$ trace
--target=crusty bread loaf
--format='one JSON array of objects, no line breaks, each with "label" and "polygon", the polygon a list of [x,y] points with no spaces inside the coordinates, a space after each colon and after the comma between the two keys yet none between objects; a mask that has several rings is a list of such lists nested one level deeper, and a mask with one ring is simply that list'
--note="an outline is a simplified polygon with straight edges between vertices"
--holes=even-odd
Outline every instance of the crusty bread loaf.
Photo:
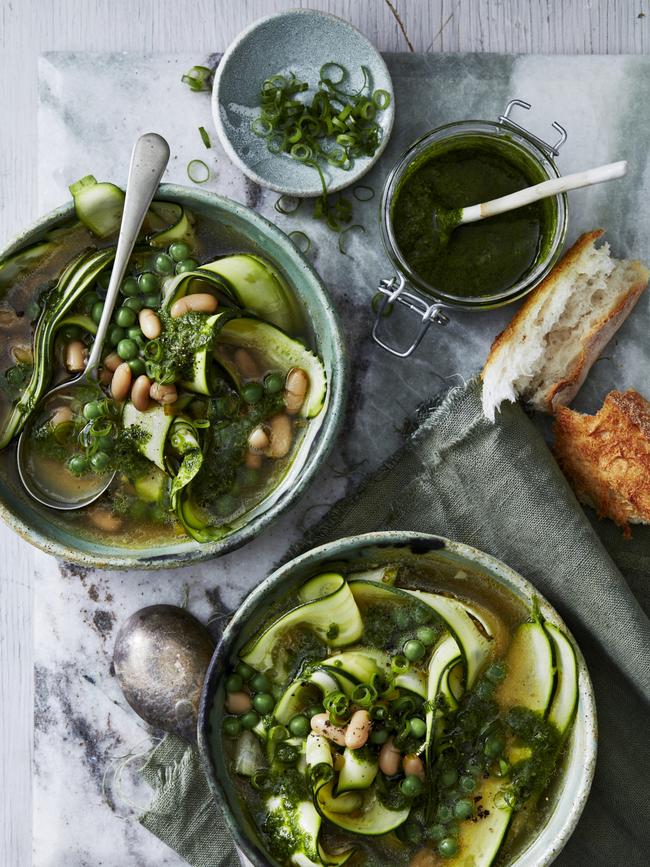
[{"label": "crusty bread loaf", "polygon": [[568,404],[578,391],[596,358],[629,314],[648,283],[649,270],[639,261],[617,260],[610,256],[608,245],[594,246],[604,230],[595,230],[581,236],[544,281],[534,290],[506,328],[495,340],[482,373],[483,387],[483,407],[486,417],[493,421],[496,411],[504,400],[514,402],[519,396],[539,411],[553,413],[559,406]]},{"label": "crusty bread loaf", "polygon": [[580,501],[595,508],[601,516],[609,517],[625,529],[628,536],[630,523],[650,523],[650,402],[635,391],[631,390],[624,393],[613,391],[608,394],[601,409],[593,416],[580,414],[565,407],[559,407],[555,419],[555,453],[562,468],[572,485]]}]

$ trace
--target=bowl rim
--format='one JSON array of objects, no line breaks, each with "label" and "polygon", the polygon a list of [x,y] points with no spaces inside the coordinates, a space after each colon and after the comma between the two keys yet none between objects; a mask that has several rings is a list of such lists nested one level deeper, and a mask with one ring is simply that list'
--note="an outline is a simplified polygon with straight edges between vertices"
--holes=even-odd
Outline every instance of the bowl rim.
[{"label": "bowl rim", "polygon": [[328,193],[338,192],[354,184],[372,169],[386,148],[392,133],[395,117],[395,94],[391,76],[383,56],[368,38],[358,28],[339,16],[320,10],[305,8],[289,8],[257,19],[239,32],[222,55],[219,61],[215,72],[211,97],[211,109],[213,121],[221,144],[230,160],[247,176],[256,183],[263,187],[285,195],[300,198],[310,198],[319,196],[323,192],[318,177],[311,188],[296,187],[289,184],[281,185],[257,173],[238,153],[231,143],[230,138],[221,118],[221,101],[220,96],[221,80],[231,57],[244,41],[259,28],[274,19],[299,15],[330,19],[338,25],[355,32],[369,45],[376,55],[378,65],[386,75],[391,101],[385,112],[386,124],[382,138],[376,151],[368,161],[349,171],[341,180],[328,184]]},{"label": "bowl rim", "polygon": [[[560,828],[551,830],[548,841],[543,841],[542,852],[530,861],[531,850],[542,840],[556,813],[550,813],[541,829],[512,863],[511,867],[546,867],[553,862],[567,843],[577,824],[589,795],[594,776],[597,752],[597,719],[595,697],[588,669],[578,643],[555,608],[532,583],[502,561],[474,547],[439,535],[412,531],[386,530],[338,538],[310,549],[292,559],[275,570],[243,600],[228,623],[214,652],[206,674],[201,695],[197,725],[197,742],[201,763],[213,796],[238,847],[256,867],[265,867],[269,864],[266,853],[244,834],[231,810],[225,784],[218,776],[211,755],[209,736],[210,714],[214,695],[241,628],[249,618],[254,616],[285,578],[291,578],[300,567],[317,564],[332,557],[340,559],[364,548],[405,547],[414,544],[428,551],[447,550],[487,569],[499,584],[520,597],[539,600],[541,611],[568,634],[576,651],[579,677],[579,702],[585,701],[580,709],[585,732],[586,754],[578,756],[581,773],[577,793],[560,822]],[[573,764],[569,764],[564,771],[567,776]]]},{"label": "bowl rim", "polygon": [[[279,246],[306,274],[319,294],[327,333],[331,341],[332,357],[332,375],[328,384],[329,398],[318,434],[298,479],[292,487],[278,496],[268,509],[220,541],[199,544],[184,552],[149,556],[147,549],[124,548],[124,554],[83,552],[32,527],[15,513],[0,493],[0,519],[22,538],[44,552],[69,562],[88,567],[117,570],[144,569],[171,569],[221,556],[244,545],[253,539],[295,502],[308,486],[327,458],[338,435],[344,415],[349,369],[346,346],[336,307],[323,281],[314,268],[283,231],[253,209],[219,194],[178,184],[164,183],[159,186],[156,197],[190,197],[208,205],[216,205],[250,223]],[[69,201],[49,211],[12,238],[0,250],[0,260],[15,252],[41,232],[74,215],[74,203]]]}]

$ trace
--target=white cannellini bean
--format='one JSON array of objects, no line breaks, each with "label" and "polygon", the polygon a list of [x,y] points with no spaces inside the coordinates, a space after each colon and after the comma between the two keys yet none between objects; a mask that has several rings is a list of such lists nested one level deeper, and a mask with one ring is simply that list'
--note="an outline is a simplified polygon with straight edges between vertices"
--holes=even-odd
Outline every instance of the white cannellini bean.
[{"label": "white cannellini bean", "polygon": [[79,372],[84,370],[87,356],[87,351],[85,346],[80,340],[75,340],[68,343],[66,347],[66,353],[65,357],[66,367],[70,372]]},{"label": "white cannellini bean", "polygon": [[363,709],[358,709],[352,716],[348,724],[345,739],[345,746],[351,749],[358,749],[365,745],[368,739],[371,729],[371,723],[370,716],[367,710]]},{"label": "white cannellini bean", "polygon": [[285,383],[284,402],[287,413],[294,415],[298,413],[303,405],[309,386],[309,378],[306,372],[301,368],[296,367],[291,369],[287,375]]},{"label": "white cannellini bean", "polygon": [[262,465],[262,456],[255,452],[249,450],[246,454],[244,459],[244,463],[247,468],[254,469],[260,469]]},{"label": "white cannellini bean", "polygon": [[122,360],[119,355],[115,352],[111,353],[104,359],[103,364],[105,368],[114,373],[117,368],[122,364]]},{"label": "white cannellini bean", "polygon": [[440,862],[435,851],[429,848],[422,848],[413,857],[409,863],[408,867],[438,867]]},{"label": "white cannellini bean", "polygon": [[248,444],[250,449],[262,452],[270,445],[270,440],[268,435],[261,425],[250,432],[248,439]]},{"label": "white cannellini bean", "polygon": [[144,308],[139,313],[139,324],[144,336],[151,340],[155,339],[159,337],[162,329],[160,319],[156,313],[152,309]]},{"label": "white cannellini bean", "polygon": [[252,706],[252,701],[250,695],[243,691],[227,693],[225,704],[227,712],[233,714],[242,714],[251,710]]},{"label": "white cannellini bean", "polygon": [[280,413],[272,417],[269,422],[270,446],[265,450],[265,454],[269,457],[277,459],[286,456],[291,448],[292,440],[292,424],[289,416],[284,413]]},{"label": "white cannellini bean", "polygon": [[259,368],[254,358],[248,350],[240,347],[235,352],[233,357],[234,363],[243,379],[255,379],[259,376],[260,372]]},{"label": "white cannellini bean", "polygon": [[178,395],[176,386],[174,384],[162,385],[156,382],[151,385],[150,392],[150,397],[154,400],[163,405],[170,404],[176,402]]},{"label": "white cannellini bean", "polygon": [[108,386],[112,382],[113,372],[106,367],[102,367],[99,372],[99,381],[101,385]]},{"label": "white cannellini bean", "polygon": [[113,398],[117,401],[121,401],[125,400],[131,390],[132,378],[132,372],[128,362],[123,362],[118,366],[113,375],[111,383],[111,393]]},{"label": "white cannellini bean", "polygon": [[420,778],[424,782],[426,778],[424,765],[420,757],[415,754],[406,754],[402,760],[402,767],[406,776],[414,775]]},{"label": "white cannellini bean", "polygon": [[91,522],[98,528],[106,532],[116,532],[120,530],[122,526],[122,518],[105,507],[97,507],[87,511]]},{"label": "white cannellini bean", "polygon": [[394,745],[392,737],[383,744],[380,751],[378,761],[380,770],[387,776],[393,776],[398,772],[401,760],[401,753]]},{"label": "white cannellini bean", "polygon": [[195,293],[197,294],[187,295],[177,300],[172,306],[170,312],[172,318],[178,318],[190,312],[198,312],[210,314],[215,313],[218,307],[218,300],[213,296],[207,293]]},{"label": "white cannellini bean", "polygon": [[338,745],[345,746],[345,738],[346,732],[344,728],[338,727],[331,723],[329,718],[329,714],[325,712],[313,716],[310,721],[311,729],[318,734],[321,734]]},{"label": "white cannellini bean", "polygon": [[131,399],[135,407],[138,411],[143,412],[149,408],[150,402],[150,395],[151,381],[144,373],[136,379],[132,387],[131,394]]},{"label": "white cannellini bean", "polygon": [[17,344],[12,349],[12,355],[15,361],[19,364],[33,364],[33,352],[31,344]]},{"label": "white cannellini bean", "polygon": [[53,428],[71,421],[75,417],[69,406],[58,406],[55,410],[50,420],[50,426]]}]

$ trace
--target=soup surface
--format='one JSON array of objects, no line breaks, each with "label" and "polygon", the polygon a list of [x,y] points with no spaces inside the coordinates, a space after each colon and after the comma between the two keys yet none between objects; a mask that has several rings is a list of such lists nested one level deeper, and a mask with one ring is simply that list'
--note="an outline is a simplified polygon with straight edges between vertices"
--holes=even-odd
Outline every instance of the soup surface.
[{"label": "soup surface", "polygon": [[[83,394],[61,394],[46,403],[41,398],[55,385],[77,376],[85,365],[103,309],[113,258],[123,195],[118,188],[86,178],[75,198],[79,220],[49,231],[44,238],[0,264],[0,473],[7,484],[19,490],[14,444],[24,429],[28,469],[38,489],[74,501],[113,480],[99,502],[68,513],[47,509],[48,520],[116,545],[140,547],[189,535],[201,542],[218,539],[266,498],[284,476],[327,397],[322,361],[308,348],[313,340],[301,304],[276,268],[228,227],[170,202],[154,202],[124,278],[104,348],[97,382],[89,381]],[[88,190],[95,191],[92,210],[85,199]]]},{"label": "soup surface", "polygon": [[577,672],[573,647],[563,633],[482,575],[428,562],[421,567],[395,562],[360,571],[323,573],[309,580],[258,628],[225,677],[210,718],[214,750],[223,750],[243,811],[277,864],[434,867],[441,864],[506,865],[524,848],[543,820],[577,704]]},{"label": "soup surface", "polygon": [[[504,140],[491,136],[475,135],[436,144],[412,165],[398,187],[391,205],[391,217],[397,245],[407,263],[431,288],[452,296],[477,297],[501,294],[521,280],[538,259],[553,231],[554,205],[547,200],[474,223],[454,227],[460,208],[485,202],[509,194],[547,179],[533,160]],[[441,226],[440,208],[446,217]]]}]

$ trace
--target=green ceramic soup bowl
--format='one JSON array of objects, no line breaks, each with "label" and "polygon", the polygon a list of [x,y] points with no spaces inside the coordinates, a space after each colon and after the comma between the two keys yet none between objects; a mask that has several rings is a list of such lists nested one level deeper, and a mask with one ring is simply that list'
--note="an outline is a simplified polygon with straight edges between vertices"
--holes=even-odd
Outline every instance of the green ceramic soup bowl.
[{"label": "green ceramic soup bowl", "polygon": [[[198,721],[198,744],[209,785],[239,848],[255,867],[277,866],[277,862],[265,850],[249,813],[235,791],[220,737],[225,692],[223,675],[243,645],[256,633],[272,605],[292,595],[297,587],[316,574],[354,567],[352,571],[367,569],[388,561],[414,565],[425,561],[442,570],[467,570],[467,582],[489,582],[497,593],[512,597],[530,607],[536,597],[544,618],[570,634],[558,613],[538,592],[533,585],[500,561],[474,548],[437,536],[413,532],[385,531],[339,539],[308,551],[275,571],[245,599],[226,628],[212,659],[203,689]],[[594,775],[597,747],[597,726],[594,694],[587,668],[576,642],[572,639],[577,655],[579,681],[577,711],[558,774],[548,793],[548,803],[538,828],[511,860],[507,867],[543,867],[553,862],[573,832],[586,802]]]},{"label": "green ceramic soup bowl", "polygon": [[[31,499],[13,472],[0,462],[0,514],[6,523],[24,538],[46,552],[69,561],[98,568],[125,569],[143,568],[156,569],[170,568],[221,555],[243,545],[258,535],[301,495],[325,460],[334,442],[343,414],[347,365],[342,333],[332,301],[318,275],[284,233],[254,211],[229,199],[207,192],[170,184],[162,184],[155,198],[181,204],[213,224],[219,233],[220,254],[242,251],[257,252],[272,262],[300,299],[313,334],[314,347],[323,361],[327,373],[328,392],[324,409],[310,424],[309,435],[304,438],[288,471],[280,483],[257,507],[234,522],[233,531],[219,541],[204,544],[170,533],[169,541],[141,548],[127,547],[93,540],[71,525],[64,525],[57,516]],[[0,260],[42,237],[44,233],[75,218],[71,201],[46,215],[0,250]]]}]

